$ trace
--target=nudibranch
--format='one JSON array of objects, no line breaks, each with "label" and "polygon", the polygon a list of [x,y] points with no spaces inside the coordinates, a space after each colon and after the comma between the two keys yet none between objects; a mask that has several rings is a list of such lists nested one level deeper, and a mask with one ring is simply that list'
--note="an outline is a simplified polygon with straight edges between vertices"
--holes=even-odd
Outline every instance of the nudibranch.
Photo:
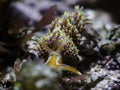
[{"label": "nudibranch", "polygon": [[[57,18],[51,23],[50,28],[47,34],[46,34],[42,37],[38,39],[38,46],[36,46],[36,50],[39,51],[39,54],[42,55],[46,53],[48,53],[48,58],[45,64],[46,64],[59,70],[66,70],[80,75],[81,73],[76,69],[75,68],[68,65],[62,63],[62,58],[66,55],[70,57],[74,57],[80,59],[81,59],[81,56],[79,56],[79,49],[78,49],[80,41],[81,41],[81,33],[84,29],[85,30],[88,20],[81,9],[77,6],[75,8],[75,12],[73,13],[65,12],[63,15],[63,16]],[[68,61],[70,61],[69,59]]]}]

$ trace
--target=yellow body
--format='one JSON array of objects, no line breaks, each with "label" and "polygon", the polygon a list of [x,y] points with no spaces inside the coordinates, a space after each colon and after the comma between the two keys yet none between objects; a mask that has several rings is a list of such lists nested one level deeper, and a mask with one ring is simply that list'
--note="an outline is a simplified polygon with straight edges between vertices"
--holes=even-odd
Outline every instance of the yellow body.
[{"label": "yellow body", "polygon": [[62,65],[62,61],[61,56],[54,52],[52,54],[48,59],[46,63],[47,65],[57,69],[60,70],[64,70],[72,72],[76,74],[81,75],[81,73],[76,69],[70,66],[63,64]]}]

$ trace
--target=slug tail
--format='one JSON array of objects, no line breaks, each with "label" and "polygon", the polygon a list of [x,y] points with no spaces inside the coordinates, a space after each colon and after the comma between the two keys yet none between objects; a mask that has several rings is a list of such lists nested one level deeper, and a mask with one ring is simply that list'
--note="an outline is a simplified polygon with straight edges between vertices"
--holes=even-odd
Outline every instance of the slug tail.
[{"label": "slug tail", "polygon": [[79,75],[82,75],[78,70],[70,66],[64,64],[60,64],[59,67],[60,70],[63,70],[72,72]]}]

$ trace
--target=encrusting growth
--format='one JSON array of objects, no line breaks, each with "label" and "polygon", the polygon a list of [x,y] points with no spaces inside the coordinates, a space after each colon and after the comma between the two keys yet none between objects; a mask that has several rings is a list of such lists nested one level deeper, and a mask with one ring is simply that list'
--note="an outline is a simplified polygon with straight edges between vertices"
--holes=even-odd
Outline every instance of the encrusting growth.
[{"label": "encrusting growth", "polygon": [[[38,50],[40,54],[45,54],[47,52],[49,54],[48,59],[46,62],[46,64],[60,70],[66,70],[80,75],[81,73],[76,69],[70,66],[66,65],[62,63],[62,56],[63,58],[66,54],[71,57],[74,57],[80,59],[82,58],[79,55],[79,51],[78,49],[81,38],[81,32],[86,29],[85,28],[88,22],[88,20],[84,14],[78,6],[75,7],[75,12],[71,14],[72,13],[66,12],[62,15],[64,16],[59,17],[54,20],[50,26],[50,28],[47,34],[43,36],[44,37],[38,39],[38,46],[36,48],[37,52]],[[68,61],[70,61],[69,59]]]}]

